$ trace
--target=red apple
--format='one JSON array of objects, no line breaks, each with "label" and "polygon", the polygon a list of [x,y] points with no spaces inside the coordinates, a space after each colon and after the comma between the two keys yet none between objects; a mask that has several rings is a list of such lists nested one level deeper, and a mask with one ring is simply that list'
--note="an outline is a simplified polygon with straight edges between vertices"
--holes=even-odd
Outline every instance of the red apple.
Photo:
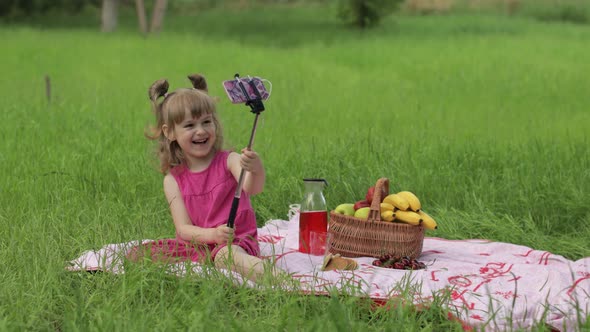
[{"label": "red apple", "polygon": [[368,190],[366,194],[365,199],[368,203],[370,205],[372,203],[375,187],[376,186],[371,186]]},{"label": "red apple", "polygon": [[353,207],[355,211],[363,207],[370,207],[370,204],[365,200],[360,200],[355,203]]},{"label": "red apple", "polygon": [[389,193],[384,189],[386,188],[382,188],[381,197],[381,203],[385,197],[389,195]]}]

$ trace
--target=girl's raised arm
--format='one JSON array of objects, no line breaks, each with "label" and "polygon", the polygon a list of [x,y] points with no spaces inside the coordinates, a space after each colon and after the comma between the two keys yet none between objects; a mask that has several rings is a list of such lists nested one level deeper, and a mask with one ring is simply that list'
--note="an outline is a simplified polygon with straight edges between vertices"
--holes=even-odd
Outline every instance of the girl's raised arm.
[{"label": "girl's raised arm", "polygon": [[254,151],[244,148],[241,155],[233,152],[228,156],[228,167],[238,182],[239,180],[239,176],[242,168],[246,171],[242,188],[244,191],[250,195],[255,195],[263,191],[265,180],[265,170],[258,154]]}]

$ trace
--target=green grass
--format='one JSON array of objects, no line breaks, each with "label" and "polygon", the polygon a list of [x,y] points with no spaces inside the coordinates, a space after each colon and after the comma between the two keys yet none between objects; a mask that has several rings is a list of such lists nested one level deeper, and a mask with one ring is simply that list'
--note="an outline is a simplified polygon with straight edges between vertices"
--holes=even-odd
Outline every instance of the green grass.
[{"label": "green grass", "polygon": [[[481,238],[516,243],[559,254],[573,260],[590,256],[590,122],[588,84],[588,26],[537,22],[521,18],[486,16],[402,17],[388,20],[376,30],[359,33],[342,26],[325,8],[268,8],[262,13],[214,10],[194,15],[167,17],[163,34],[142,39],[129,19],[119,32],[107,36],[97,32],[92,16],[35,23],[0,26],[3,110],[0,114],[0,248],[0,281],[0,330],[144,330],[199,329],[212,324],[220,329],[237,330],[240,322],[250,330],[312,330],[328,323],[327,330],[458,330],[458,324],[448,322],[441,306],[420,314],[408,308],[374,311],[356,297],[302,297],[276,292],[262,292],[239,287],[223,287],[223,281],[169,278],[157,268],[142,267],[121,276],[66,274],[62,264],[88,249],[130,240],[173,236],[174,230],[162,192],[162,177],[155,169],[150,143],[143,136],[143,129],[153,121],[146,90],[155,79],[167,76],[173,89],[187,86],[186,74],[200,71],[208,77],[211,93],[220,97],[220,112],[228,144],[239,149],[246,145],[254,118],[245,106],[229,104],[221,88],[221,81],[232,78],[234,73],[260,75],[272,81],[273,91],[257,131],[254,148],[262,155],[268,175],[265,192],[253,198],[259,222],[286,218],[288,204],[300,202],[304,177],[324,177],[331,183],[325,194],[330,208],[363,198],[367,188],[382,176],[391,179],[391,190],[411,190],[421,198],[424,209],[437,219],[440,229],[427,235],[452,239]],[[52,77],[52,100],[48,105],[44,93],[44,75]]]}]

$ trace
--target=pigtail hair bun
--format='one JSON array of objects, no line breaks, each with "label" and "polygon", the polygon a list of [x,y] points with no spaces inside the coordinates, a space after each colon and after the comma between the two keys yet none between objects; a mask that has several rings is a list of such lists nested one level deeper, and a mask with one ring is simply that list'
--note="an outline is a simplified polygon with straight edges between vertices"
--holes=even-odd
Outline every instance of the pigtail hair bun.
[{"label": "pigtail hair bun", "polygon": [[208,92],[207,84],[206,81],[205,77],[199,74],[193,74],[188,76],[188,78],[191,82],[193,87],[196,89]]},{"label": "pigtail hair bun", "polygon": [[167,92],[169,88],[169,84],[167,80],[165,79],[162,79],[155,81],[150,87],[148,91],[148,95],[151,101],[155,102],[157,99],[165,95]]}]

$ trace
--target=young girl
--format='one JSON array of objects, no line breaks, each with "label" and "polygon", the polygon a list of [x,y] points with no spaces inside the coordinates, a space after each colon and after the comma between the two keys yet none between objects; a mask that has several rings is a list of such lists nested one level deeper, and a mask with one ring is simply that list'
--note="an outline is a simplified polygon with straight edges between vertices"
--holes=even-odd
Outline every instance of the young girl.
[{"label": "young girl", "polygon": [[[188,76],[194,88],[182,88],[168,94],[168,82],[164,80],[155,81],[149,89],[149,96],[152,103],[157,123],[148,137],[158,142],[158,153],[161,171],[164,175],[163,186],[176,231],[176,238],[160,240],[134,248],[128,257],[133,260],[139,260],[147,251],[152,260],[169,261],[190,260],[196,262],[213,261],[215,266],[233,270],[254,281],[264,273],[263,261],[259,257],[256,220],[249,196],[261,193],[265,182],[265,170],[258,154],[251,150],[243,149],[241,154],[223,150],[223,137],[214,99],[208,95],[207,84],[203,76],[196,74]],[[235,221],[235,230],[226,226],[240,173],[242,168],[246,171]]]}]

